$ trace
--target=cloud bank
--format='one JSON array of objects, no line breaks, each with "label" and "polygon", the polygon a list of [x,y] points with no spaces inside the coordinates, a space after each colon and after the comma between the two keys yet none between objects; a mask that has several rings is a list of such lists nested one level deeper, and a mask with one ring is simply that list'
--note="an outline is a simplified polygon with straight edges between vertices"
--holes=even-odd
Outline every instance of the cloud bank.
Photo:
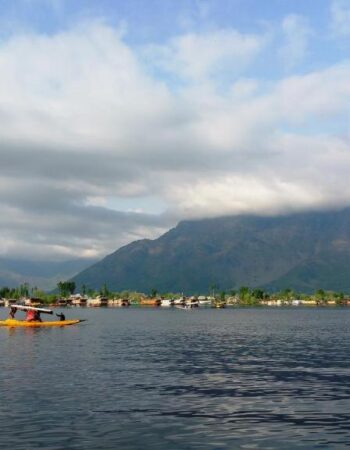
[{"label": "cloud bank", "polygon": [[350,89],[350,61],[344,60],[312,70],[268,79],[254,75],[254,65],[274,50],[277,58],[290,52],[289,70],[297,65],[305,55],[309,28],[298,16],[288,16],[282,25],[286,38],[279,48],[270,33],[243,33],[230,29],[183,34],[163,43],[132,47],[120,30],[99,22],[82,23],[52,35],[29,33],[13,35],[0,43],[0,250],[2,254],[35,258],[60,259],[81,256],[101,256],[132,240],[157,236],[181,219],[244,213],[276,214],[299,210],[347,206],[350,202],[350,188],[346,180],[350,167],[349,121]]}]

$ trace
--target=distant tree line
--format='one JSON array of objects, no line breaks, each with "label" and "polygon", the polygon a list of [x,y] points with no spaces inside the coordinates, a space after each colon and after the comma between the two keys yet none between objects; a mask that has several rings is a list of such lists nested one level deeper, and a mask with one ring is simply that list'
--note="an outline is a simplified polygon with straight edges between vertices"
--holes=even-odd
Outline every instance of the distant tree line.
[{"label": "distant tree line", "polygon": [[[281,300],[287,302],[297,299],[308,301],[313,301],[321,305],[330,302],[340,305],[347,303],[348,297],[350,302],[350,293],[346,294],[342,292],[326,291],[322,289],[318,289],[311,294],[299,293],[289,288],[281,290],[277,292],[269,292],[259,288],[250,288],[247,286],[242,286],[238,289],[220,290],[218,285],[212,283],[208,289],[207,293],[198,293],[194,296],[204,295],[215,299],[218,301],[225,301],[234,299],[237,304],[246,305],[258,305],[267,300]],[[57,283],[56,293],[48,293],[41,290],[35,286],[31,287],[28,283],[24,283],[14,288],[10,288],[5,286],[0,288],[0,298],[10,299],[20,299],[24,297],[38,298],[44,303],[52,303],[59,298],[67,298],[76,292],[77,288],[76,283],[72,281],[61,281]],[[91,297],[99,296],[110,298],[126,298],[137,303],[142,296],[170,298],[182,296],[184,293],[160,292],[157,288],[153,288],[147,293],[142,293],[128,290],[116,291],[110,290],[106,284],[102,285],[99,290],[92,289],[83,284],[79,288],[79,293]]]}]

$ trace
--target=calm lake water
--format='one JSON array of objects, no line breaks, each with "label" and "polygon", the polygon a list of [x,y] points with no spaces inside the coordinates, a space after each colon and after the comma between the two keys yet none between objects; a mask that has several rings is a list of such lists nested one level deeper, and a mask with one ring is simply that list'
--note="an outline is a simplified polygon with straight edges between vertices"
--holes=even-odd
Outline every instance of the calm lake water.
[{"label": "calm lake water", "polygon": [[[0,329],[0,423],[1,449],[40,449],[143,449],[237,449],[347,448],[350,442],[350,309],[312,308],[197,310],[122,308],[116,309],[70,309],[65,311],[67,316],[89,319],[85,324],[59,329]],[[0,309],[0,316],[6,315],[6,309]]]}]

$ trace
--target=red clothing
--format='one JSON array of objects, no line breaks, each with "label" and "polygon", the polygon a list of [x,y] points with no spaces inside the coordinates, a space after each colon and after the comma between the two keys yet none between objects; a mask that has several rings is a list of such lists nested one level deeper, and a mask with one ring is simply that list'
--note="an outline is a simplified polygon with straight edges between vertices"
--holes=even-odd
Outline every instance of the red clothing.
[{"label": "red clothing", "polygon": [[32,321],[36,320],[36,311],[32,310],[28,310],[26,313],[26,321]]}]

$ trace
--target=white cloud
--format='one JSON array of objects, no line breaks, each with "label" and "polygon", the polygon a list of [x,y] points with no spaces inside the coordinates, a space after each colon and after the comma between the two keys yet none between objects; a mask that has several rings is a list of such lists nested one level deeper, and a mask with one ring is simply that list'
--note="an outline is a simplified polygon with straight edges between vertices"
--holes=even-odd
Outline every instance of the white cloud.
[{"label": "white cloud", "polygon": [[312,33],[311,29],[304,17],[292,14],[285,17],[282,23],[282,29],[284,36],[284,42],[279,52],[285,67],[289,70],[301,63],[307,54],[309,39]]},{"label": "white cloud", "polygon": [[214,76],[219,75],[224,72],[229,72],[232,78],[236,77],[254,58],[264,47],[266,40],[264,36],[248,34],[243,34],[231,29],[219,30],[203,33],[190,33],[174,38],[166,45],[150,46],[147,50],[146,54],[148,58],[155,59],[156,64],[163,69],[189,81],[201,81]]},{"label": "white cloud", "polygon": [[[175,39],[169,47],[177,58],[172,68],[178,75],[199,79],[200,83],[188,83],[173,92],[164,78],[146,73],[137,52],[126,44],[119,30],[94,23],[49,36],[31,34],[13,37],[0,44],[0,202],[1,206],[0,233],[7,244],[2,247],[12,254],[33,254],[59,257],[104,254],[133,239],[156,236],[182,218],[253,212],[266,213],[350,204],[350,189],[344,181],[350,169],[348,127],[350,96],[350,62],[344,62],[303,76],[294,76],[268,83],[242,75],[220,92],[210,74],[227,67],[227,61],[239,64],[241,56],[249,59],[260,48],[261,40],[225,30],[209,36],[186,35]],[[333,133],[334,121],[338,124],[338,136]],[[117,202],[123,203],[123,211],[116,211]],[[154,214],[160,205],[166,205],[161,213]]]},{"label": "white cloud", "polygon": [[350,36],[350,3],[346,0],[333,0],[331,3],[330,13],[331,11],[331,30],[335,36],[348,37]]}]

